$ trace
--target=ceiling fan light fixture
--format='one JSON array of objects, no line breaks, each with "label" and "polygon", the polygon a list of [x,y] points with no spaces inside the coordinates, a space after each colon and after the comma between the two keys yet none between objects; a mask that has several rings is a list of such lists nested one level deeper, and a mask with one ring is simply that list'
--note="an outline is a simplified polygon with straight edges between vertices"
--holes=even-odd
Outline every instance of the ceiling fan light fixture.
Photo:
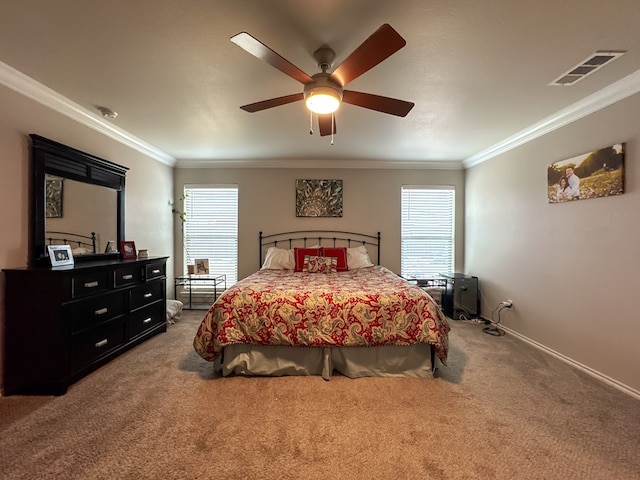
[{"label": "ceiling fan light fixture", "polygon": [[286,75],[304,85],[303,93],[292,94],[240,106],[242,110],[252,113],[304,100],[310,112],[310,133],[314,133],[312,127],[315,112],[321,136],[334,135],[336,131],[334,112],[339,108],[342,102],[383,113],[402,117],[406,116],[413,107],[414,103],[383,96],[349,90],[343,90],[345,86],[383,61],[405,46],[407,42],[388,24],[384,24],[348,55],[340,65],[329,74],[337,54],[330,48],[323,45],[312,54],[322,72],[310,76],[259,40],[244,31],[231,37],[231,41],[253,56],[264,61]]},{"label": "ceiling fan light fixture", "polygon": [[306,105],[309,110],[317,114],[329,114],[334,112],[340,107],[340,100],[335,91],[321,92],[312,91],[306,98]]},{"label": "ceiling fan light fixture", "polygon": [[327,114],[335,112],[339,108],[342,98],[342,96],[339,91],[330,87],[320,86],[311,89],[308,93],[305,94],[305,102],[308,109],[317,114]]}]

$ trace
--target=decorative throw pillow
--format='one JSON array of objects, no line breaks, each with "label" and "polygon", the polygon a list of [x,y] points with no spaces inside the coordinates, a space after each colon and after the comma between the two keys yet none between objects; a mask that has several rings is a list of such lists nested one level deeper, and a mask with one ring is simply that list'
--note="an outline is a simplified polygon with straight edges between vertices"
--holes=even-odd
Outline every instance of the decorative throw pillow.
[{"label": "decorative throw pillow", "polygon": [[326,257],[306,255],[304,258],[303,268],[303,272],[316,273],[333,273],[337,272],[337,263],[338,259],[335,257]]},{"label": "decorative throw pillow", "polygon": [[348,271],[347,252],[347,247],[336,247],[332,248],[324,247],[322,249],[322,256],[329,257],[337,257],[337,271]]},{"label": "decorative throw pillow", "polygon": [[300,248],[296,247],[294,250],[294,258],[295,262],[294,271],[299,272],[303,271],[303,267],[304,261],[306,255],[315,256],[321,256],[321,248]]}]

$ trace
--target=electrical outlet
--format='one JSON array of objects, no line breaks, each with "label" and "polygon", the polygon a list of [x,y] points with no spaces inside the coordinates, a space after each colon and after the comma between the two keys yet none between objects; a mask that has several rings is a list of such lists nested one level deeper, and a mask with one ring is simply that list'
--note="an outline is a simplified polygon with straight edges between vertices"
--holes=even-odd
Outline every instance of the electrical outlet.
[{"label": "electrical outlet", "polygon": [[513,304],[513,301],[510,299],[509,299],[501,303],[506,306],[504,307],[508,308],[512,308]]}]

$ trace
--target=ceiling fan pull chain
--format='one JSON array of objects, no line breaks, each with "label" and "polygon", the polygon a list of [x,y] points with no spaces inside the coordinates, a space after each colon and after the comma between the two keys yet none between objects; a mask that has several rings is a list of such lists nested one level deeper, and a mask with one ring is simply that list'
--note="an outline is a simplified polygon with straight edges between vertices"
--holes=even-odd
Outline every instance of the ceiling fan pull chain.
[{"label": "ceiling fan pull chain", "polygon": [[309,134],[312,135],[313,135],[313,112],[310,111],[310,127]]},{"label": "ceiling fan pull chain", "polygon": [[334,125],[335,113],[332,113],[331,116],[331,144],[333,147],[334,143]]}]

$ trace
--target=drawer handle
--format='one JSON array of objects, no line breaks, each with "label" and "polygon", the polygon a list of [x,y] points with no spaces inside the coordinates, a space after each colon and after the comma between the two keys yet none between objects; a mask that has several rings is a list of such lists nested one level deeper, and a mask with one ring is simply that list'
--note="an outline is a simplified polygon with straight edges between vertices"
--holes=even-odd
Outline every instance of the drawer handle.
[{"label": "drawer handle", "polygon": [[151,322],[152,320],[152,318],[145,318],[147,319],[143,320],[143,324],[146,324]]},{"label": "drawer handle", "polygon": [[150,298],[154,295],[151,293],[146,293],[145,295],[144,293],[144,298]]},{"label": "drawer handle", "polygon": [[106,307],[104,308],[99,309],[94,312],[95,315],[103,315],[107,313],[108,311],[108,309]]},{"label": "drawer handle", "polygon": [[153,272],[151,273],[156,274],[158,274],[162,271],[158,269],[155,269],[151,271]]},{"label": "drawer handle", "polygon": [[126,274],[128,275],[123,275],[122,278],[124,280],[129,280],[133,278],[133,275],[131,274]]},{"label": "drawer handle", "polygon": [[108,341],[107,339],[103,339],[95,344],[95,347],[98,348],[102,347],[106,345],[107,345]]},{"label": "drawer handle", "polygon": [[90,282],[85,282],[84,285],[85,288],[91,288],[96,287],[100,284],[99,283],[98,281],[92,281]]}]

